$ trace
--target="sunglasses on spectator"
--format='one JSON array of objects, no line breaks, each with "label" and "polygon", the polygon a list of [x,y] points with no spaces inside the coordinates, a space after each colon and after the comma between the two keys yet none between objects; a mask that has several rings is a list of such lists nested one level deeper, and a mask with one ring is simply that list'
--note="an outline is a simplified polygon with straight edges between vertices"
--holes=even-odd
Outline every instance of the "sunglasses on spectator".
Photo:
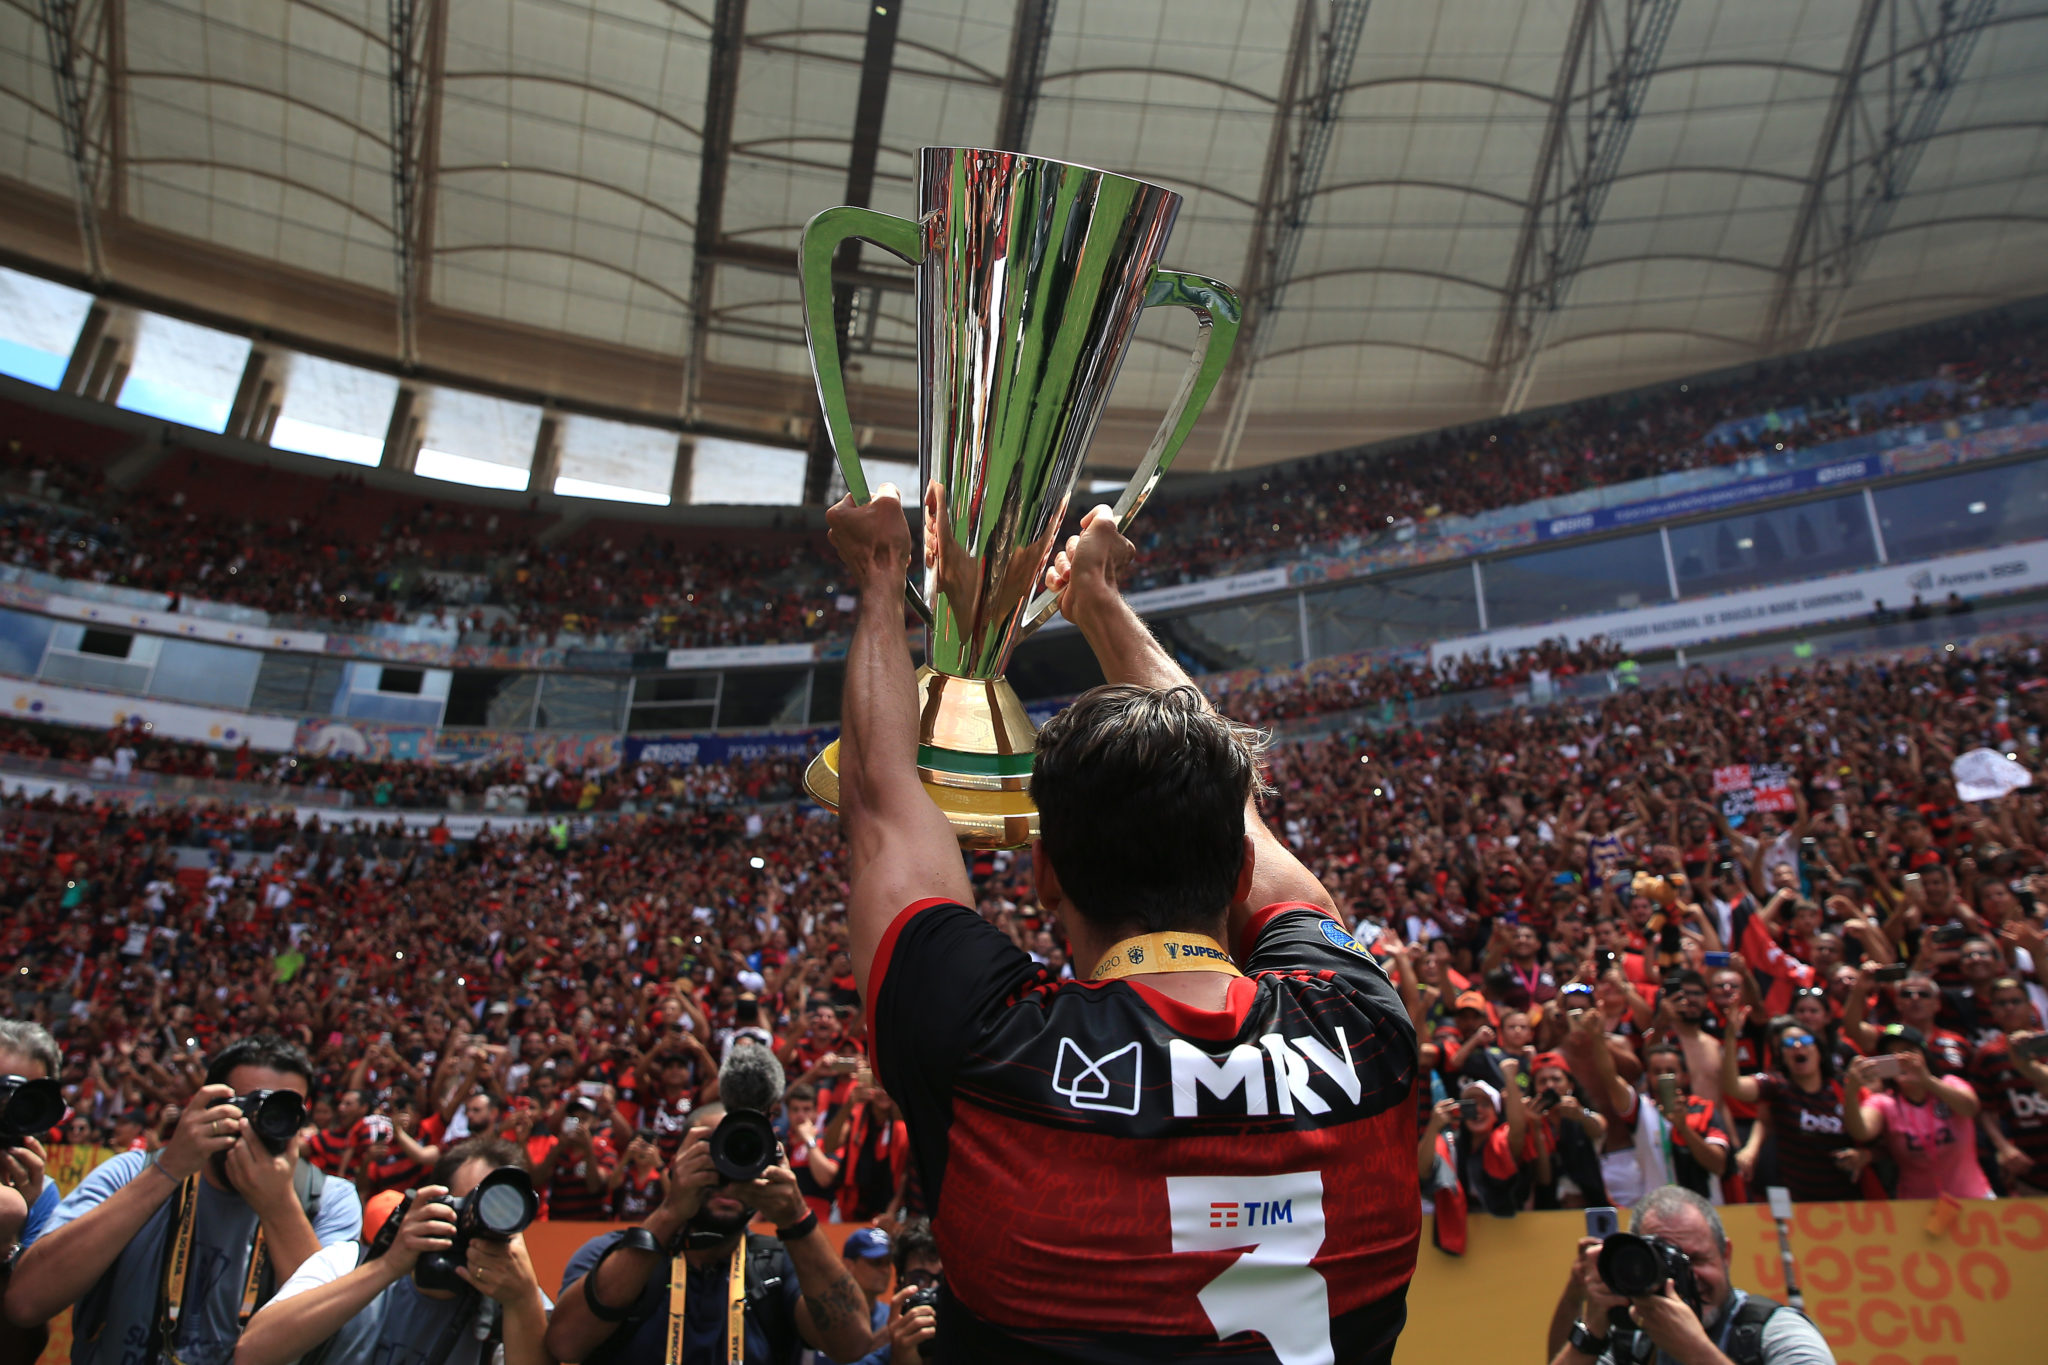
[{"label": "sunglasses on spectator", "polygon": [[1896,992],[1897,999],[1936,999],[1936,991],[1923,989],[1903,989]]},{"label": "sunglasses on spectator", "polygon": [[1807,1047],[1815,1045],[1815,1039],[1810,1033],[1789,1031],[1780,1036],[1781,1045],[1785,1047]]},{"label": "sunglasses on spectator", "polygon": [[2005,996],[1993,998],[1990,1003],[1995,1008],[2024,1008],[2030,1003],[2025,996]]},{"label": "sunglasses on spectator", "polygon": [[1793,992],[1795,998],[1812,998],[1825,1001],[1827,997],[1827,991],[1824,987],[1811,986],[1799,988]]},{"label": "sunglasses on spectator", "polygon": [[1996,956],[1994,952],[1988,949],[1980,947],[1963,951],[1960,955],[1961,960],[1980,959],[1990,959]]}]

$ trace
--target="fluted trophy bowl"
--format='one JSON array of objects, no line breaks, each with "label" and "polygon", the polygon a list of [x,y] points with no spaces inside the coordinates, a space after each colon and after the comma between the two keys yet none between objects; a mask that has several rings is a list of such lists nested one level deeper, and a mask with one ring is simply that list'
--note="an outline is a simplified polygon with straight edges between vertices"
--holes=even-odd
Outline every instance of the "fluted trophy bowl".
[{"label": "fluted trophy bowl", "polygon": [[[920,153],[916,221],[854,207],[827,208],[806,225],[799,253],[808,340],[825,422],[849,492],[860,502],[870,497],[848,411],[834,314],[833,255],[849,237],[871,242],[915,265],[923,557],[905,592],[926,627],[926,664],[920,671],[920,778],[968,848],[1017,847],[1036,836],[1038,815],[1028,795],[1035,731],[1003,673],[1016,644],[1055,613],[1052,595],[1039,591],[1092,436],[1144,308],[1168,304],[1192,310],[1200,327],[1181,390],[1115,507],[1121,525],[1141,508],[1187,438],[1223,371],[1236,337],[1241,308],[1228,285],[1158,265],[1182,199],[1165,188],[1079,165],[995,150],[926,147]],[[828,808],[839,806],[839,745],[835,740],[805,772],[806,790]]]}]

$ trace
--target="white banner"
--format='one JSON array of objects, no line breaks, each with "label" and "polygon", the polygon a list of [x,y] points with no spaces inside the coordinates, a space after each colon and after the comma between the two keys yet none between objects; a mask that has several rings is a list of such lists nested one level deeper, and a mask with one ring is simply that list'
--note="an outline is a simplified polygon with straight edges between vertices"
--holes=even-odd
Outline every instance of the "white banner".
[{"label": "white banner", "polygon": [[321,633],[242,624],[169,612],[152,611],[53,594],[44,609],[54,616],[151,632],[158,635],[182,637],[249,647],[320,653],[326,649],[327,637]]},{"label": "white banner", "polygon": [[[344,829],[400,824],[409,835],[431,830],[435,825],[445,823],[452,839],[472,840],[487,826],[495,833],[517,832],[525,836],[544,828],[558,817],[552,814],[528,815],[409,811],[403,812],[386,809],[297,807],[295,816],[302,827],[317,818],[325,828]],[[590,823],[587,816],[571,815],[572,828],[580,828]]]},{"label": "white banner", "polygon": [[289,753],[294,747],[297,723],[293,718],[244,713],[139,697],[58,686],[10,677],[0,677],[0,711],[23,720],[106,730],[137,719],[151,726],[155,738],[199,743],[222,748],[237,748],[246,741],[254,749]]},{"label": "white banner", "polygon": [[[1285,567],[1265,570],[1126,594],[1129,605],[1141,615],[1152,616],[1163,612],[1283,590],[1288,587],[1288,576]],[[1056,612],[1047,622],[1045,630],[1070,629],[1070,624]]]},{"label": "white banner", "polygon": [[795,644],[685,649],[672,649],[667,652],[666,667],[671,670],[712,669],[783,665],[802,665],[811,663],[816,658],[816,647],[809,643]]},{"label": "white banner", "polygon": [[1431,663],[1491,651],[1498,656],[1561,637],[1574,646],[1597,635],[1632,650],[1674,648],[1871,615],[1881,601],[1887,610],[1903,615],[1915,595],[1938,613],[1951,591],[1965,598],[2006,593],[2048,584],[2048,541],[2032,541],[1991,549],[1714,596],[1502,630],[1437,642],[1431,648]]}]

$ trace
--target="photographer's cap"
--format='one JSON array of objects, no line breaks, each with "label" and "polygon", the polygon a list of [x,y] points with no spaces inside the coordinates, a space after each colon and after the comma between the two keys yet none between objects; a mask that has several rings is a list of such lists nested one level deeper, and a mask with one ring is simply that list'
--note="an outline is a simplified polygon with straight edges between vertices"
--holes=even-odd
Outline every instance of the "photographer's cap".
[{"label": "photographer's cap", "polygon": [[843,1245],[842,1256],[851,1259],[880,1259],[888,1257],[892,1251],[889,1234],[882,1229],[874,1227],[862,1227],[849,1234]]}]

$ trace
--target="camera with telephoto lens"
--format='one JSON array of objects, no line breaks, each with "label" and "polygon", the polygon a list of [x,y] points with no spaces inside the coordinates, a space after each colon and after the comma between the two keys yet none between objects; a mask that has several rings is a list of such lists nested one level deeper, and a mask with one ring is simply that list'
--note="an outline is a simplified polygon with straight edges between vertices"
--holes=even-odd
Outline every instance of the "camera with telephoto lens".
[{"label": "camera with telephoto lens", "polygon": [[0,1076],[0,1149],[20,1148],[26,1138],[43,1134],[63,1120],[66,1107],[59,1084],[47,1078],[31,1079],[15,1075]]},{"label": "camera with telephoto lens", "polygon": [[271,1154],[281,1154],[305,1124],[306,1112],[304,1097],[296,1091],[280,1089],[260,1089],[227,1101],[240,1110],[249,1128]]},{"label": "camera with telephoto lens", "polygon": [[1666,1279],[1672,1282],[1674,1292],[1698,1314],[1702,1303],[1699,1285],[1686,1253],[1664,1238],[1628,1233],[1616,1233],[1604,1239],[1596,1262],[1600,1279],[1616,1294],[1632,1298],[1657,1295]]},{"label": "camera with telephoto lens", "polygon": [[753,1110],[729,1108],[708,1139],[708,1152],[714,1167],[725,1181],[737,1183],[749,1183],[759,1178],[777,1158],[778,1144],[771,1121],[765,1113]]},{"label": "camera with telephoto lens", "polygon": [[515,1166],[500,1166],[487,1173],[467,1196],[446,1196],[438,1201],[452,1208],[456,1230],[448,1248],[421,1254],[414,1270],[414,1280],[420,1289],[454,1292],[466,1287],[455,1271],[466,1264],[468,1245],[475,1240],[505,1242],[524,1230],[539,1214],[539,1200],[526,1170]]}]

